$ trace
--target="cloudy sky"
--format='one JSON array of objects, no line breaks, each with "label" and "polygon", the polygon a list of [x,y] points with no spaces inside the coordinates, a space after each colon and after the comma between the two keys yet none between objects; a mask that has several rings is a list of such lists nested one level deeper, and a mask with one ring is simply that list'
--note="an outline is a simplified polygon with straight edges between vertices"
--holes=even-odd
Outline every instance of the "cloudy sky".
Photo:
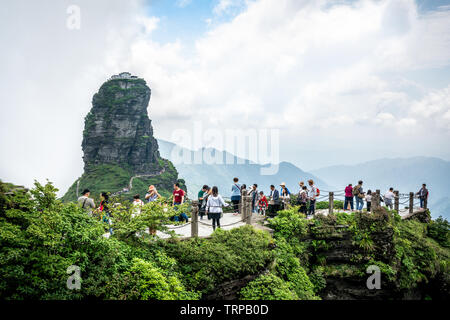
[{"label": "cloudy sky", "polygon": [[[144,77],[153,91],[148,111],[158,138],[173,140],[173,131],[182,128],[193,131],[194,120],[200,120],[205,128],[236,129],[280,129],[280,160],[290,161],[305,170],[336,164],[349,164],[386,157],[436,156],[450,161],[450,1],[430,0],[364,0],[344,1],[310,0],[156,0],[152,1],[86,0],[19,1],[3,2],[0,14],[0,39],[3,45],[0,51],[0,95],[1,107],[0,130],[0,179],[26,185],[48,178],[64,191],[82,172],[81,145],[84,116],[90,111],[92,96],[110,75],[125,71]],[[80,29],[71,29],[67,27],[71,4],[80,8]],[[216,142],[204,142],[212,147]]]}]

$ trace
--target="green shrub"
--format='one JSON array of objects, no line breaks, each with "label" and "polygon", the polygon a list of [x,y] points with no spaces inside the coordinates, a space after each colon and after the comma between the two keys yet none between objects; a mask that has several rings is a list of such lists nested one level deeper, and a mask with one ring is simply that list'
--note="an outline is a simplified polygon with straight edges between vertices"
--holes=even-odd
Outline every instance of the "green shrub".
[{"label": "green shrub", "polygon": [[[329,201],[319,201],[321,202],[316,202],[316,210],[323,209],[328,209],[329,207]],[[342,209],[344,206],[344,202],[340,200],[334,200],[334,209]]]},{"label": "green shrub", "polygon": [[437,241],[440,245],[444,246],[442,247],[450,248],[450,223],[445,219],[440,216],[439,218],[434,221],[430,221],[432,222],[428,225],[427,233],[428,231],[428,236],[432,238]]},{"label": "green shrub", "polygon": [[308,221],[303,214],[299,213],[295,208],[291,208],[291,209],[279,211],[277,216],[269,221],[269,227],[273,229],[275,238],[281,237],[286,239],[295,238],[301,238],[307,235],[308,231]]},{"label": "green shrub", "polygon": [[221,229],[217,229],[213,234],[211,239],[202,239],[196,238],[183,241],[162,241],[159,243],[168,255],[177,260],[179,273],[185,275],[183,277],[186,287],[206,293],[211,292],[219,284],[224,282],[260,272],[273,260],[273,253],[270,247],[271,243],[270,235],[266,232],[256,230],[250,226],[244,226],[239,228],[235,228],[228,231]]},{"label": "green shrub", "polygon": [[165,271],[156,267],[153,263],[137,258],[133,258],[130,270],[125,272],[120,278],[119,286],[122,286],[120,292],[124,293],[119,298],[133,300],[137,299],[142,300],[189,300],[198,299],[199,295],[195,293],[186,291],[183,285],[176,275],[164,275]]},{"label": "green shrub", "polygon": [[279,239],[277,242],[277,247],[275,251],[275,272],[279,277],[287,282],[289,286],[297,295],[299,299],[306,300],[317,299],[314,293],[314,287],[305,271],[295,253],[295,249],[283,239]]},{"label": "green shrub", "polygon": [[248,283],[245,287],[241,289],[240,294],[240,299],[243,300],[297,300],[298,297],[294,291],[290,288],[289,284],[270,272],[269,274],[261,275],[256,279]]}]

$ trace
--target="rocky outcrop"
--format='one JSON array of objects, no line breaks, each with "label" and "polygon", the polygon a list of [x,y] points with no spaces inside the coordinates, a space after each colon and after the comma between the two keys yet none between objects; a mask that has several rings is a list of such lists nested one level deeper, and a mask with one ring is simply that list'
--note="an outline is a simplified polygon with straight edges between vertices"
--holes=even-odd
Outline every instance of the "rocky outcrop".
[{"label": "rocky outcrop", "polygon": [[161,195],[167,196],[171,194],[173,183],[179,182],[184,189],[184,181],[178,179],[178,172],[170,161],[161,158],[158,149],[158,144],[153,135],[153,130],[147,110],[151,95],[151,91],[144,80],[125,72],[112,77],[102,85],[92,100],[92,108],[85,118],[85,125],[82,144],[84,167],[84,173],[69,189],[62,199],[64,201],[74,201],[84,188],[90,189],[93,196],[97,196],[101,192],[107,192],[131,199],[134,194],[139,194],[143,197],[149,185],[155,185]]},{"label": "rocky outcrop", "polygon": [[160,170],[158,162],[159,156],[157,140],[153,137],[151,122],[148,116],[147,109],[151,94],[151,90],[146,84],[145,80],[136,78],[122,78],[118,77],[104,83],[94,96],[92,101],[93,107],[86,117],[82,146],[85,169],[92,165],[105,164],[116,164],[137,173],[150,173]]}]

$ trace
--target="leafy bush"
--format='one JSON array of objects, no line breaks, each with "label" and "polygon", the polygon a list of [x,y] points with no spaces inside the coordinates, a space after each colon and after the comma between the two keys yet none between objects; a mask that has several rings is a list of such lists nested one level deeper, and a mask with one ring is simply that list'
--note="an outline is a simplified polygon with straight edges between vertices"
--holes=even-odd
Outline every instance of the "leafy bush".
[{"label": "leafy bush", "polygon": [[255,274],[263,270],[272,261],[273,255],[270,246],[271,242],[270,235],[266,232],[256,230],[250,226],[244,226],[226,231],[218,228],[213,234],[211,239],[191,239],[184,241],[161,241],[159,244],[167,254],[177,260],[178,268],[179,273],[184,275],[183,279],[187,287],[206,293],[211,292],[217,285],[226,281],[240,278],[250,274]]},{"label": "leafy bush", "polygon": [[275,251],[275,272],[279,277],[287,282],[289,286],[297,295],[299,299],[304,300],[318,299],[314,294],[314,287],[296,255],[296,250],[282,238],[277,241],[277,247]]},{"label": "leafy bush", "polygon": [[269,227],[273,229],[275,238],[281,237],[286,239],[293,238],[301,238],[307,235],[308,231],[308,221],[303,214],[298,212],[295,208],[291,208],[291,209],[279,211],[277,216],[269,221]]},{"label": "leafy bush", "polygon": [[397,278],[398,286],[403,289],[415,288],[421,282],[427,282],[432,278],[439,274],[445,274],[449,272],[449,264],[450,256],[449,251],[441,247],[433,240],[427,237],[427,229],[426,225],[415,220],[406,220],[398,224],[398,231],[395,237],[395,242],[396,258],[400,266],[398,269]]},{"label": "leafy bush", "polygon": [[447,248],[450,248],[450,223],[445,219],[440,216],[439,218],[434,221],[431,222],[428,226],[428,236],[432,238],[438,242],[441,245]]},{"label": "leafy bush", "polygon": [[298,297],[294,291],[290,288],[289,284],[270,272],[269,274],[262,275],[256,279],[250,282],[241,290],[240,295],[240,300],[297,300]]},{"label": "leafy bush", "polygon": [[[329,201],[319,201],[321,202],[316,202],[316,208],[317,210],[322,209],[328,209],[329,207]],[[334,200],[334,209],[342,209],[344,206],[344,202],[340,200]]]},{"label": "leafy bush", "polygon": [[[29,192],[18,190],[9,195],[4,194],[10,187],[0,182],[0,197],[1,201],[0,214],[0,299],[78,299],[92,297],[107,299],[119,297],[125,293],[117,291],[125,287],[115,280],[127,280],[121,276],[133,266],[139,267],[134,258],[142,259],[156,267],[168,269],[166,281],[169,285],[168,298],[182,298],[186,295],[183,290],[178,288],[177,275],[172,268],[167,267],[172,264],[160,253],[145,249],[141,242],[137,241],[132,246],[113,237],[109,239],[104,238],[105,225],[87,214],[73,203],[64,204],[56,199],[56,190],[50,182],[43,186],[36,182],[34,189]],[[81,290],[69,290],[66,285],[68,277],[67,270],[71,265],[79,266],[81,273]],[[141,292],[139,297],[146,297]]]},{"label": "leafy bush", "polygon": [[[132,216],[136,214],[134,206],[124,204],[117,206],[111,208],[111,214],[113,218],[115,235],[122,240],[130,239],[134,239],[133,235],[139,235],[144,236],[147,228],[154,230],[160,230],[169,234],[166,224],[169,222],[169,218],[173,216],[178,215],[182,212],[189,214],[191,210],[188,203],[184,203],[176,208],[172,207],[163,197],[155,201],[148,203],[141,207],[140,215]],[[170,232],[174,235],[174,231]]]},{"label": "leafy bush", "polygon": [[309,275],[309,278],[314,287],[314,293],[319,293],[320,291],[326,287],[326,279],[324,275],[324,267],[322,266],[315,266],[312,270]]},{"label": "leafy bush", "polygon": [[117,279],[120,281],[113,281],[112,284],[118,286],[121,294],[118,298],[123,299],[158,300],[191,300],[198,299],[199,295],[197,293],[186,291],[183,285],[177,276],[168,274],[167,275],[165,270],[157,267],[151,262],[143,260],[139,258],[133,258],[130,270],[126,272]]}]

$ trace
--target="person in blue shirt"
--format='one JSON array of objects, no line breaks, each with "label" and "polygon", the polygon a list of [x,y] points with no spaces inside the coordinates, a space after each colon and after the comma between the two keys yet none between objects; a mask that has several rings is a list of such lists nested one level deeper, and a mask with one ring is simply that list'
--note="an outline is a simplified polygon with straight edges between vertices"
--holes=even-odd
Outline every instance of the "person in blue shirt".
[{"label": "person in blue shirt", "polygon": [[276,190],[274,185],[269,186],[271,190],[270,194],[269,207],[269,217],[273,217],[276,215],[280,208],[280,198],[278,190]]},{"label": "person in blue shirt", "polygon": [[241,199],[241,186],[238,182],[239,180],[236,176],[233,180],[234,183],[233,184],[231,188],[231,201],[233,205],[234,212],[234,216],[235,215],[239,214],[239,203]]}]

